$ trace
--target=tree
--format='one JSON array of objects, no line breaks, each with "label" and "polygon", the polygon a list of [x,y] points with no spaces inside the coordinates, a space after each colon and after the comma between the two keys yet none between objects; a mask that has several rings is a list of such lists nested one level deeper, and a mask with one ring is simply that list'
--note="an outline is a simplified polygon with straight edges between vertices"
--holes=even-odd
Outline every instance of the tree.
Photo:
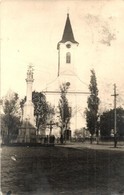
[{"label": "tree", "polygon": [[95,73],[95,72],[92,68],[91,73],[91,78],[89,86],[90,93],[90,97],[89,95],[87,102],[88,105],[85,112],[86,113],[86,117],[87,127],[91,135],[91,142],[92,144],[93,136],[96,132],[96,136],[98,136],[98,113],[99,103],[100,101],[98,95],[97,81]]},{"label": "tree", "polygon": [[61,136],[61,143],[63,143],[63,139],[65,138],[63,136],[64,132],[64,128],[65,130],[69,129],[69,123],[71,118],[71,114],[72,112],[70,107],[69,106],[68,100],[67,97],[67,92],[70,84],[68,83],[62,83],[64,84],[60,85],[60,90],[61,92],[60,97],[59,104],[58,108],[59,107],[60,116],[60,120]]},{"label": "tree", "polygon": [[[111,136],[111,132],[113,128],[114,130],[114,109],[110,109],[112,110],[109,110],[105,112],[104,111],[100,118],[100,130],[101,136]],[[116,110],[117,116],[117,129],[120,136],[124,136],[124,127],[123,129],[124,125],[124,109],[120,107],[121,108],[117,108]]]},{"label": "tree", "polygon": [[32,100],[34,104],[34,116],[36,116],[36,125],[38,132],[40,127],[41,127],[45,128],[47,124],[48,118],[52,118],[55,113],[54,108],[46,101],[46,97],[43,93],[39,92],[37,92],[33,91],[32,96]]},{"label": "tree", "polygon": [[120,136],[124,136],[124,109],[120,107],[116,109],[117,117],[117,129]]},{"label": "tree", "polygon": [[104,112],[103,113],[100,118],[100,132],[101,136],[110,136],[111,134],[111,130],[114,129],[114,114],[113,110],[108,111]]},{"label": "tree", "polygon": [[[33,91],[32,94],[32,101],[34,105],[34,115],[36,118],[36,122],[37,132],[38,132],[40,128],[44,128],[42,129],[46,128],[47,122],[48,119],[53,117],[55,113],[54,109],[55,108],[51,106],[46,100],[46,96],[41,92],[39,92]],[[22,114],[23,114],[23,110],[24,104],[26,101],[26,96],[25,98],[21,100],[20,105],[22,110]]]},{"label": "tree", "polygon": [[79,138],[85,138],[85,134],[86,130],[85,128],[79,128],[81,129],[76,129],[74,132],[74,137]]},{"label": "tree", "polygon": [[18,129],[20,125],[20,114],[19,99],[18,94],[13,92],[14,93],[10,93],[7,97],[6,95],[4,102],[3,100],[3,109],[4,115],[3,113],[1,120],[2,118],[2,129],[1,133],[2,135],[2,139],[8,143],[10,143],[10,141],[17,138],[18,133]]}]

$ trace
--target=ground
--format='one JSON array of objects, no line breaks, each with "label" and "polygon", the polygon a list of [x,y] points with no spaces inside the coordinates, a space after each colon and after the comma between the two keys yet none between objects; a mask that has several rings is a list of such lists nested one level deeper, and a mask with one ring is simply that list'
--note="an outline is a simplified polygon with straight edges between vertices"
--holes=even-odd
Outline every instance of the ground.
[{"label": "ground", "polygon": [[112,148],[104,149],[104,147],[99,150],[95,147],[86,147],[83,143],[76,147],[70,145],[69,147],[67,146],[63,147],[59,146],[49,147],[2,147],[1,164],[1,186],[3,194],[10,190],[12,191],[12,195],[30,195],[57,195],[61,194],[68,195],[111,195],[124,194],[124,150],[116,149]]}]

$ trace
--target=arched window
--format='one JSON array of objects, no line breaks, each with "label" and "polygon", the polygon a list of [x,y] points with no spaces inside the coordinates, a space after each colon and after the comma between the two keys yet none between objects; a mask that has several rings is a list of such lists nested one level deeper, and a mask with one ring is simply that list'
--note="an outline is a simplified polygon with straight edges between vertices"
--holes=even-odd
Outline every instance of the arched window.
[{"label": "arched window", "polygon": [[66,54],[66,63],[71,63],[71,54],[72,53],[68,52]]}]

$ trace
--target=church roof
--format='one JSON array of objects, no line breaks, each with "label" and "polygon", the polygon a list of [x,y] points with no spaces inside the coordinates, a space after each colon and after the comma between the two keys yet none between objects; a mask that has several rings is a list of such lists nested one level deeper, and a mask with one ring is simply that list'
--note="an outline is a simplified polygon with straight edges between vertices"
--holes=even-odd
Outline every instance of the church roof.
[{"label": "church roof", "polygon": [[78,43],[79,42],[75,41],[72,28],[71,26],[70,17],[69,19],[69,14],[67,14],[67,17],[65,26],[63,34],[62,39],[58,44],[60,43],[64,43],[68,41],[70,41],[70,42],[78,44]]}]

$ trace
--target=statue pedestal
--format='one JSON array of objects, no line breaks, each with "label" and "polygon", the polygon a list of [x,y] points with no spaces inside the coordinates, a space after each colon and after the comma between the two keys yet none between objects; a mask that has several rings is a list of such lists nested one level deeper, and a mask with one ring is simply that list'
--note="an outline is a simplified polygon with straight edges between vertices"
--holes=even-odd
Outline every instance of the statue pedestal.
[{"label": "statue pedestal", "polygon": [[17,140],[18,143],[36,143],[36,128],[29,124],[27,125],[28,124],[23,124],[19,129],[19,134]]}]

